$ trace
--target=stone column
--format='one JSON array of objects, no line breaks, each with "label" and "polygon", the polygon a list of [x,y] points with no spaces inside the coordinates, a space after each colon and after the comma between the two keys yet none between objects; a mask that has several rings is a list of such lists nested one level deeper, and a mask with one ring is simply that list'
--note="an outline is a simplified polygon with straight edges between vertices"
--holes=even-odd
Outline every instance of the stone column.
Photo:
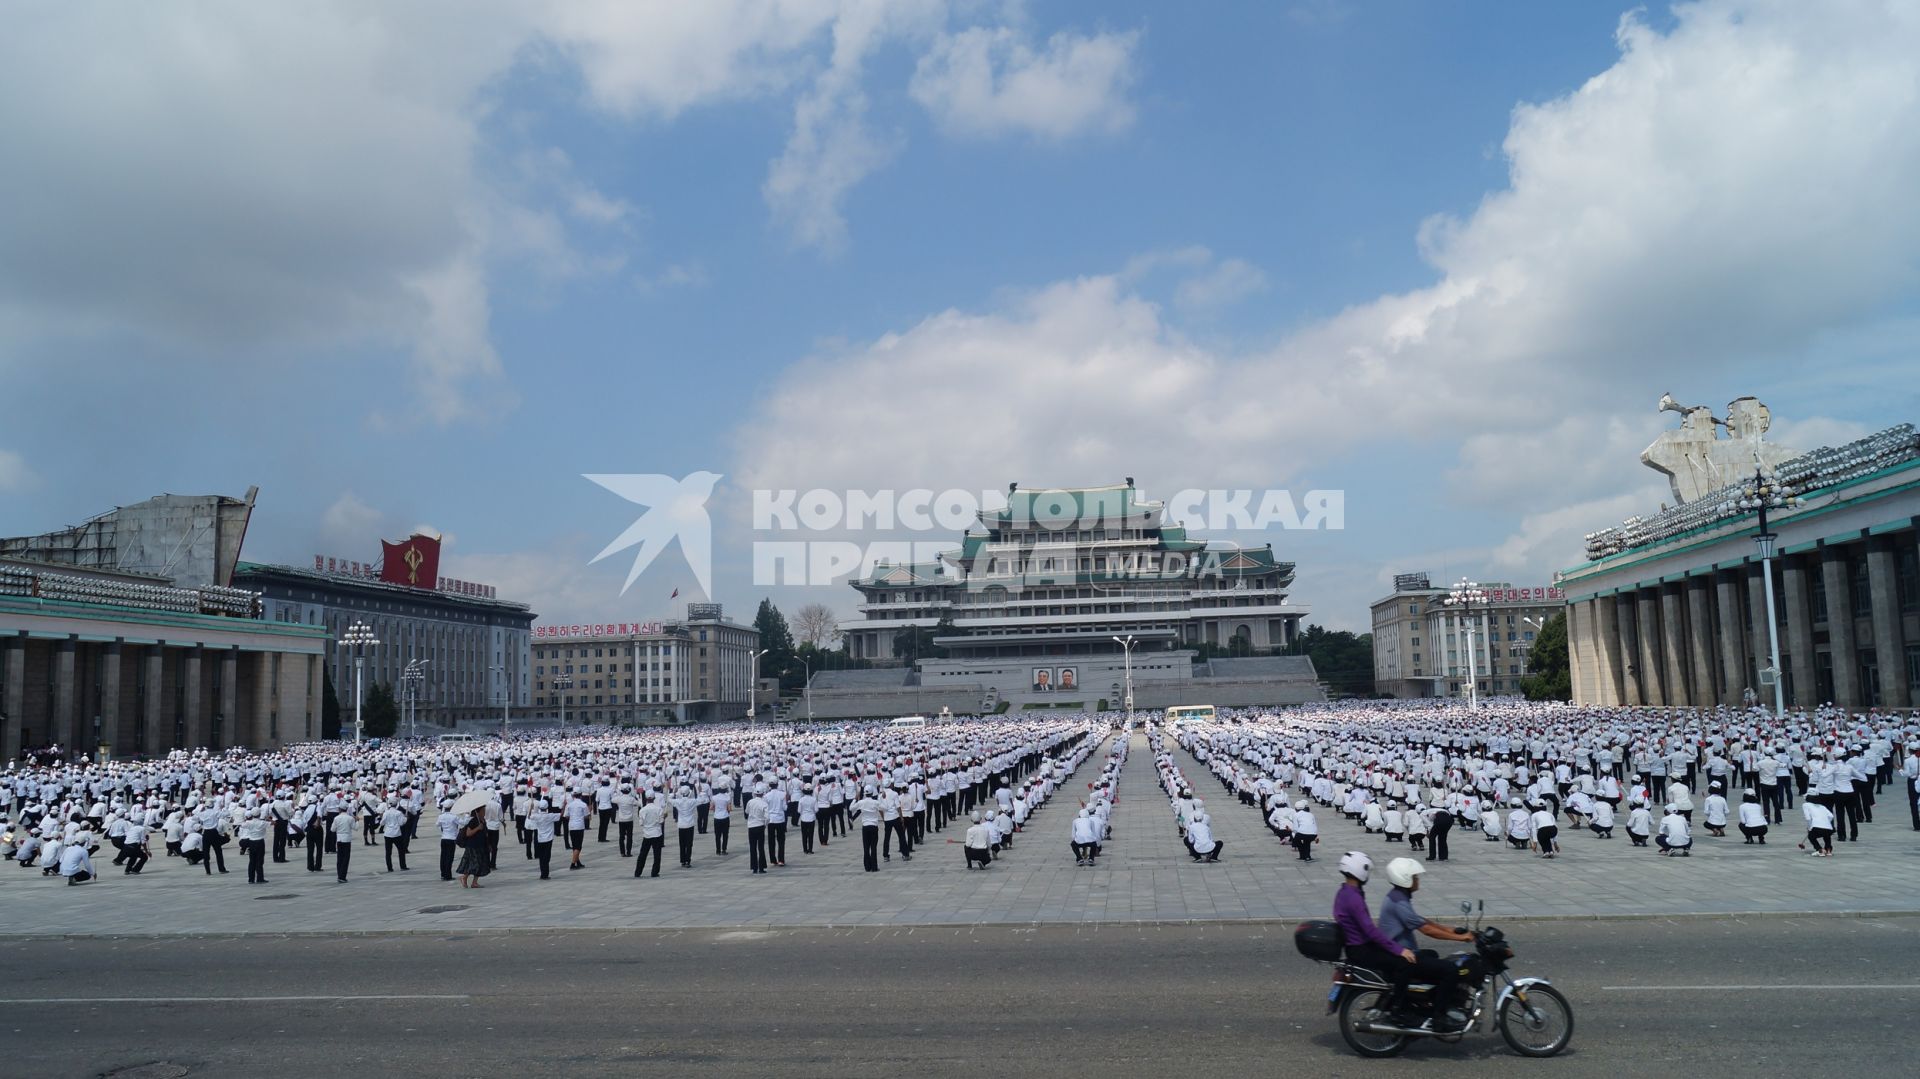
[{"label": "stone column", "polygon": [[1598,686],[1597,703],[1610,706],[1618,706],[1624,703],[1621,653],[1619,649],[1620,632],[1613,597],[1596,597],[1588,602],[1589,610],[1587,621],[1592,634]]},{"label": "stone column", "polygon": [[1492,657],[1491,620],[1489,612],[1483,607],[1480,616],[1480,630],[1475,646],[1475,667],[1476,675],[1486,677],[1489,683],[1488,691],[1491,696],[1495,682]]},{"label": "stone column", "polygon": [[223,748],[235,745],[246,732],[239,716],[238,703],[238,653],[236,649],[228,648],[222,651],[221,660],[222,669],[220,697],[217,707],[222,719],[221,743]]},{"label": "stone column", "polygon": [[1878,669],[1881,707],[1905,708],[1909,706],[1910,698],[1905,667],[1905,645],[1896,576],[1896,553],[1890,536],[1869,537],[1866,550],[1871,606],[1870,616]]},{"label": "stone column", "polygon": [[1637,639],[1636,661],[1639,667],[1644,703],[1651,705],[1664,705],[1672,703],[1669,693],[1661,681],[1662,658],[1657,589],[1640,588],[1635,594],[1635,623]]},{"label": "stone column", "polygon": [[1828,616],[1828,631],[1833,679],[1834,703],[1847,707],[1857,706],[1863,698],[1858,685],[1858,656],[1848,564],[1844,547],[1824,547],[1820,548],[1820,565],[1826,596]]},{"label": "stone column", "polygon": [[1760,703],[1771,709],[1773,698],[1773,689],[1760,684],[1757,671],[1771,665],[1769,627],[1766,617],[1765,580],[1761,565],[1757,559],[1746,565],[1748,601],[1747,623],[1750,654],[1752,658],[1751,670],[1756,672],[1750,676],[1752,687]]},{"label": "stone column", "polygon": [[1664,583],[1658,589],[1658,600],[1661,612],[1663,671],[1666,697],[1665,703],[1678,706],[1692,703],[1686,672],[1686,643],[1679,586]]},{"label": "stone column", "polygon": [[1740,705],[1748,679],[1745,673],[1742,658],[1745,653],[1743,641],[1744,635],[1738,591],[1738,581],[1732,572],[1722,571],[1716,574],[1716,588],[1719,628],[1719,654],[1721,673],[1721,704]]},{"label": "stone column", "polygon": [[1792,693],[1788,700],[1789,706],[1808,707],[1816,705],[1817,685],[1814,663],[1814,635],[1807,561],[1804,555],[1776,556],[1781,564],[1781,599],[1784,604],[1786,623],[1783,663],[1791,673]]},{"label": "stone column", "polygon": [[0,683],[4,683],[4,696],[0,698],[0,750],[8,761],[17,760],[22,746],[22,733],[25,722],[26,638],[16,635],[4,639],[0,644],[0,663],[4,663],[4,677],[0,679]]},{"label": "stone column", "polygon": [[202,671],[204,650],[196,645],[189,648],[186,659],[183,704],[185,715],[186,748],[190,751],[207,745],[208,725],[208,711],[203,707],[204,683]]},{"label": "stone column", "polygon": [[70,637],[57,642],[54,657],[54,710],[48,722],[50,737],[58,741],[71,753],[90,752],[79,718],[75,679],[77,642]]},{"label": "stone column", "polygon": [[[1587,667],[1590,657],[1589,642],[1585,638],[1586,629],[1584,604],[1569,604],[1563,609],[1567,620],[1567,635],[1572,701],[1594,703],[1593,676]],[[1530,662],[1539,643],[1537,631],[1535,641],[1527,648]]]},{"label": "stone column", "polygon": [[122,727],[120,713],[122,694],[122,642],[115,641],[104,645],[102,673],[100,711],[101,718],[100,741],[110,746],[115,757],[131,756],[129,747],[122,744],[120,733]]},{"label": "stone column", "polygon": [[275,748],[281,743],[273,730],[275,714],[278,709],[277,689],[274,678],[273,661],[277,653],[259,652],[251,654],[251,665],[254,669],[254,681],[248,739],[248,746],[255,751]]},{"label": "stone column", "polygon": [[1638,659],[1637,641],[1640,629],[1633,593],[1621,592],[1610,598],[1615,612],[1618,634],[1618,649],[1623,681],[1623,702],[1631,707],[1646,704],[1647,700],[1643,690],[1644,682]]},{"label": "stone column", "polygon": [[1689,662],[1691,675],[1689,702],[1696,707],[1712,707],[1717,701],[1715,692],[1714,664],[1712,652],[1712,625],[1708,581],[1704,576],[1688,577],[1684,584]]},{"label": "stone column", "polygon": [[144,703],[144,739],[141,750],[151,756],[158,754],[166,742],[162,726],[162,703],[166,697],[164,690],[164,646],[157,644],[146,646],[144,655],[146,687]]}]

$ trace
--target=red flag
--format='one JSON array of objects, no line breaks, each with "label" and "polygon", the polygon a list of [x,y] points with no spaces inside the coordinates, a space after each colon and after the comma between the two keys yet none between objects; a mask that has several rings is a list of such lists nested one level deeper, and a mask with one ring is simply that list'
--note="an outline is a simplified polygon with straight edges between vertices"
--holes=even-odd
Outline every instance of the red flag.
[{"label": "red flag", "polygon": [[440,539],[416,534],[399,544],[382,541],[384,559],[380,575],[381,581],[417,588],[433,588],[438,580],[437,568],[440,551]]},{"label": "red flag", "polygon": [[677,586],[670,596],[670,600],[677,598],[678,594]]}]

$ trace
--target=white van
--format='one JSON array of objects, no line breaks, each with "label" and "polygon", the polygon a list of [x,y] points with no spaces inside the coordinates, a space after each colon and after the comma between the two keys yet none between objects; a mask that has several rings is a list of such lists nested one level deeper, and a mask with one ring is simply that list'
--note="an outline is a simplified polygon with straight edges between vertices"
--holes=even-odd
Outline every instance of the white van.
[{"label": "white van", "polygon": [[893,719],[889,725],[890,729],[909,728],[922,728],[928,725],[928,719],[923,716],[908,716]]}]

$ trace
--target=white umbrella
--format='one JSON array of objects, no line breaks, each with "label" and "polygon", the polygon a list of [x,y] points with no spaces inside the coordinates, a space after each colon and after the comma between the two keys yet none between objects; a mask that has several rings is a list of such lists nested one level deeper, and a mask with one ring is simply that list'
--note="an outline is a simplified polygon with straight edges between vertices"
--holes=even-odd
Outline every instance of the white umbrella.
[{"label": "white umbrella", "polygon": [[451,811],[456,814],[464,814],[478,808],[482,808],[494,801],[494,792],[488,790],[474,789],[469,790],[458,797],[453,804]]}]

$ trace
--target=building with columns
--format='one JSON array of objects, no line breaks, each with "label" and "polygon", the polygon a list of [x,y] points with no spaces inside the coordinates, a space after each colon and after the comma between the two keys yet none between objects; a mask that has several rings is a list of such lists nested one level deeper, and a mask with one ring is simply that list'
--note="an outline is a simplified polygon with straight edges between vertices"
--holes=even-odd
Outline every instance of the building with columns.
[{"label": "building with columns", "polygon": [[1467,608],[1446,604],[1449,587],[1434,587],[1425,573],[1397,575],[1393,594],[1371,603],[1375,693],[1395,698],[1468,697],[1469,649],[1472,653],[1472,680],[1481,695],[1519,694],[1532,643],[1544,622],[1563,608],[1563,596],[1559,587],[1517,587],[1509,582],[1478,583],[1487,600]]},{"label": "building with columns", "polygon": [[[1778,679],[1788,708],[1832,702],[1848,707],[1911,707],[1920,696],[1920,436],[1903,424],[1845,446],[1817,450],[1780,463],[1771,476],[1797,503],[1767,511],[1773,540],[1773,622],[1780,660]],[[1703,706],[1741,704],[1749,690],[1765,705],[1773,702],[1766,578],[1756,538],[1761,520],[1748,483],[1735,482],[1703,498],[1589,537],[1589,562],[1557,575],[1567,601],[1574,700],[1601,705]]]},{"label": "building with columns", "polygon": [[329,637],[323,628],[263,621],[257,594],[222,587],[177,588],[165,577],[0,557],[0,752],[11,761],[26,746],[57,744],[74,753],[108,752],[112,757],[157,756],[177,748],[269,748],[319,737],[322,665]]},{"label": "building with columns", "polygon": [[726,620],[720,603],[690,603],[684,620],[556,625],[541,624],[533,627],[531,715],[540,721],[564,722],[568,725],[738,720],[746,713],[752,654],[759,640],[756,629]]}]

